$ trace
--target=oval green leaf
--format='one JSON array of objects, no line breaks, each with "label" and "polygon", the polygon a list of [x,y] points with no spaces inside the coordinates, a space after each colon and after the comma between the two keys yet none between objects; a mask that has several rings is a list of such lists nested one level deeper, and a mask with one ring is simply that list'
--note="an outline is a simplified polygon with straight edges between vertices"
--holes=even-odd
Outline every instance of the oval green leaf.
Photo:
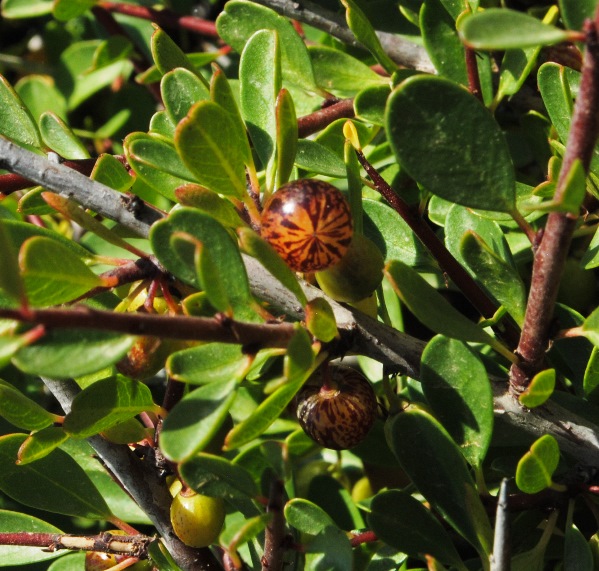
[{"label": "oval green leaf", "polygon": [[200,100],[208,100],[210,96],[209,91],[205,83],[198,78],[197,74],[184,68],[175,68],[164,75],[161,81],[161,93],[167,113],[175,125],[185,117],[193,105]]},{"label": "oval green leaf", "polygon": [[56,421],[56,417],[38,404],[26,396],[10,384],[0,379],[0,416],[1,416],[16,427],[31,431],[40,430],[49,426]]},{"label": "oval green leaf", "polygon": [[452,202],[479,209],[510,212],[515,206],[515,174],[506,140],[499,126],[485,107],[469,92],[452,82],[438,77],[424,76],[414,76],[401,83],[388,99],[386,125],[390,143],[400,163],[412,177],[428,191]]},{"label": "oval green leaf", "polygon": [[45,144],[63,158],[73,160],[89,158],[89,154],[85,146],[81,141],[61,118],[53,113],[48,111],[42,114],[39,121],[41,136]]},{"label": "oval green leaf", "polygon": [[558,444],[553,436],[546,434],[538,439],[531,445],[530,449],[520,460],[517,467],[515,480],[517,485],[520,490],[526,493],[531,494],[539,492],[551,486],[552,484],[552,476],[558,466],[560,453]]},{"label": "oval green leaf", "polygon": [[42,144],[38,130],[34,120],[29,111],[12,87],[4,77],[0,75],[0,134],[22,145],[39,148]]},{"label": "oval green leaf", "polygon": [[34,462],[46,456],[67,440],[69,437],[65,432],[62,427],[56,426],[49,426],[32,434],[24,441],[19,450],[18,459],[18,464],[21,466]]},{"label": "oval green leaf", "polygon": [[534,408],[543,404],[550,398],[554,391],[556,380],[556,373],[555,369],[547,369],[538,373],[534,376],[526,390],[519,396],[519,400],[522,405],[528,408]]}]

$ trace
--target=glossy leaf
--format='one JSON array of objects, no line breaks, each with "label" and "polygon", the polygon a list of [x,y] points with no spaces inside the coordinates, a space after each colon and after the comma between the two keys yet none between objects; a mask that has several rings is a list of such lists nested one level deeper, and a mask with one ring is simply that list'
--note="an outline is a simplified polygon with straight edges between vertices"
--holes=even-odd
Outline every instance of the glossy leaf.
[{"label": "glossy leaf", "polygon": [[354,100],[354,107],[356,116],[361,118],[368,122],[382,126],[385,124],[385,109],[388,98],[391,92],[389,86],[379,86],[375,87],[369,87],[359,91]]},{"label": "glossy leaf", "polygon": [[15,91],[4,77],[0,76],[0,134],[10,139],[19,144],[38,148],[41,147],[41,139],[36,125],[30,113],[21,100]]},{"label": "glossy leaf", "polygon": [[400,551],[414,557],[421,557],[425,554],[434,557],[444,563],[461,567],[461,560],[447,532],[436,517],[417,500],[408,494],[398,490],[388,490],[376,495],[370,505],[370,511],[368,515],[368,525],[382,541]]},{"label": "glossy leaf", "polygon": [[236,395],[236,387],[239,382],[235,379],[228,382],[213,382],[196,389],[185,396],[170,412],[164,422],[160,437],[160,446],[163,453],[169,460],[179,463],[185,461],[198,452],[202,451],[221,426]]},{"label": "glossy leaf", "polygon": [[277,98],[275,111],[276,125],[276,158],[277,162],[276,169],[276,178],[274,188],[278,188],[288,181],[293,169],[297,149],[298,131],[297,119],[292,96],[287,90],[283,89],[279,93]]},{"label": "glossy leaf", "polygon": [[62,330],[55,329],[47,332],[45,336],[34,344],[21,348],[13,359],[13,363],[22,371],[37,375],[47,376],[53,378],[64,378],[77,377],[98,371],[117,362],[127,353],[134,341],[134,337],[105,331],[83,330],[72,329],[68,330]]},{"label": "glossy leaf", "polygon": [[524,392],[518,397],[521,404],[528,408],[534,408],[543,404],[550,398],[554,390],[556,381],[556,373],[555,369],[546,369],[536,374]]},{"label": "glossy leaf", "polygon": [[[5,510],[0,510],[0,533],[14,533],[27,532],[31,533],[35,532],[42,533],[59,534],[63,532],[54,526],[28,514]],[[0,545],[0,567],[7,567],[13,569],[18,566],[54,559],[62,555],[59,550],[54,552],[43,550],[38,547],[25,547],[17,545]]]},{"label": "glossy leaf", "polygon": [[155,407],[151,393],[148,387],[141,382],[121,376],[115,376],[95,382],[80,392],[72,402],[71,410],[64,420],[64,429],[68,434],[81,438],[87,438],[131,418],[144,411],[152,411]]},{"label": "glossy leaf", "polygon": [[152,55],[157,67],[162,74],[164,74],[177,68],[183,68],[195,73],[198,78],[204,83],[206,88],[208,88],[208,83],[196,69],[188,57],[177,45],[165,31],[155,26],[155,31],[152,36],[151,45]]},{"label": "glossy leaf", "polygon": [[541,95],[552,123],[557,132],[562,143],[566,143],[568,137],[573,106],[573,97],[571,92],[569,82],[564,67],[551,62],[548,62],[539,68],[537,79]]},{"label": "glossy leaf", "polygon": [[383,49],[372,25],[358,4],[353,0],[340,0],[346,9],[346,22],[358,41],[364,44],[382,67],[390,74],[396,70],[397,66],[389,57]]},{"label": "glossy leaf", "polygon": [[494,340],[481,328],[461,314],[447,301],[414,270],[408,266],[398,261],[393,261],[386,265],[385,273],[394,289],[404,303],[419,320],[433,331],[454,339],[491,344]]},{"label": "glossy leaf", "polygon": [[297,152],[295,160],[296,166],[309,172],[340,178],[346,177],[346,172],[345,165],[342,158],[325,146],[315,141],[308,139],[299,139],[297,145]]},{"label": "glossy leaf", "polygon": [[202,101],[194,105],[186,117],[178,125],[175,136],[175,145],[184,163],[201,185],[221,194],[241,197],[246,193],[245,170],[245,150],[248,143],[238,140],[238,129],[227,111],[214,102]]},{"label": "glossy leaf", "polygon": [[129,173],[123,164],[112,155],[106,153],[99,156],[89,177],[94,180],[121,192],[127,191],[133,184],[135,179]]},{"label": "glossy leaf", "polygon": [[53,78],[45,75],[27,75],[19,80],[15,85],[15,90],[29,111],[36,123],[44,112],[52,112],[60,117],[67,117],[67,103],[65,97],[57,87]]},{"label": "glossy leaf", "polygon": [[385,432],[389,446],[416,487],[434,509],[438,511],[449,524],[478,550],[481,555],[491,553],[492,533],[490,524],[462,454],[443,427],[429,414],[418,408],[410,408],[387,420]]},{"label": "glossy leaf", "polygon": [[477,209],[509,212],[515,208],[515,184],[514,171],[508,147],[499,125],[475,97],[459,86],[445,79],[429,76],[414,76],[402,82],[389,98],[387,109],[387,133],[392,147],[401,165],[428,191],[452,202]]},{"label": "glossy leaf", "polygon": [[576,526],[573,525],[566,530],[564,541],[564,569],[570,569],[580,571],[593,571],[595,567],[592,551],[585,537]]},{"label": "glossy leaf", "polygon": [[219,542],[225,551],[229,553],[235,552],[244,544],[254,539],[264,530],[266,526],[272,519],[273,513],[266,513],[250,518],[240,517],[233,523],[227,520],[227,525],[219,537]]},{"label": "glossy leaf", "polygon": [[29,301],[32,305],[43,306],[58,305],[77,298],[93,288],[102,284],[101,279],[92,272],[78,256],[58,242],[44,237],[32,237],[23,244],[20,254],[20,263]]},{"label": "glossy leaf", "polygon": [[2,17],[9,19],[31,18],[33,17],[44,16],[51,13],[53,4],[53,0],[4,0],[2,3]]},{"label": "glossy leaf", "polygon": [[599,347],[599,308],[597,308],[587,317],[582,326],[582,334],[594,345]]},{"label": "glossy leaf", "polygon": [[210,96],[209,91],[205,83],[198,78],[197,74],[184,68],[175,68],[164,75],[161,81],[161,92],[164,102],[166,110],[171,120],[176,124],[185,117],[193,105],[201,100],[208,100]]},{"label": "glossy leaf", "polygon": [[529,451],[520,459],[516,472],[516,483],[519,489],[524,492],[530,494],[536,493],[551,486],[552,484],[552,476],[558,465],[560,452],[558,444],[553,436],[546,434],[535,441],[531,446]]},{"label": "glossy leaf", "polygon": [[285,518],[291,526],[306,534],[315,535],[323,531],[330,526],[335,526],[334,522],[328,514],[317,505],[305,499],[299,498],[295,498],[287,502],[284,509]]},{"label": "glossy leaf", "polygon": [[596,402],[597,396],[595,391],[599,385],[599,348],[595,345],[592,350],[591,356],[590,356],[585,370],[583,384],[585,394],[592,402]]},{"label": "glossy leaf", "polygon": [[421,364],[421,381],[423,392],[435,415],[459,446],[467,461],[475,467],[480,467],[484,459],[491,441],[494,420],[493,409],[493,392],[484,366],[477,354],[467,345],[460,341],[437,335],[427,345],[422,355]]},{"label": "glossy leaf", "polygon": [[242,249],[253,257],[257,258],[264,267],[280,282],[289,290],[294,294],[303,307],[308,301],[304,292],[299,283],[295,274],[277,253],[269,243],[253,231],[247,228],[239,228],[238,233]]},{"label": "glossy leaf", "polygon": [[192,170],[188,168],[174,147],[161,137],[139,133],[132,133],[125,138],[124,144],[125,154],[130,165],[139,178],[154,189],[171,200],[175,200],[174,190],[189,181],[195,181],[195,176]]},{"label": "glossy leaf", "polygon": [[[217,311],[227,315],[232,315],[232,308],[224,285],[224,281],[221,275],[219,266],[215,265],[209,250],[201,243],[196,243],[195,259],[195,263],[198,280],[209,302]],[[171,241],[176,240],[176,235],[171,238]]]},{"label": "glossy leaf", "polygon": [[468,268],[482,286],[500,305],[504,306],[518,324],[522,325],[526,308],[527,296],[526,288],[520,276],[513,266],[507,263],[499,256],[493,252],[480,236],[469,230],[464,235],[460,244],[461,256],[465,261]]},{"label": "glossy leaf", "polygon": [[305,305],[306,323],[306,327],[315,338],[327,343],[338,337],[338,333],[336,321],[333,310],[328,302],[323,298],[318,297],[312,300]]},{"label": "glossy leaf", "polygon": [[254,33],[260,30],[275,30],[279,36],[282,62],[281,66],[284,79],[304,89],[313,89],[315,85],[310,58],[305,44],[288,20],[278,14],[270,8],[246,1],[233,0],[227,3],[225,9],[219,16],[216,23],[219,35],[225,42],[233,47],[238,53],[242,53],[247,42]]},{"label": "glossy leaf", "polygon": [[131,57],[134,50],[134,47],[130,40],[124,36],[118,35],[114,35],[103,41],[98,47],[94,55],[93,65],[90,69],[95,70],[107,66],[115,62]]},{"label": "glossy leaf", "polygon": [[0,336],[0,369],[4,368],[10,361],[16,352],[25,345],[28,344],[28,340],[24,337],[20,336]]},{"label": "glossy leaf", "polygon": [[558,0],[560,10],[560,14],[567,28],[574,30],[582,30],[584,21],[587,18],[593,18],[597,4],[596,0]]},{"label": "glossy leaf", "polygon": [[14,239],[11,235],[10,231],[10,227],[6,221],[0,219],[0,266],[4,269],[0,273],[0,289],[11,298],[23,302],[26,298],[25,289],[25,285],[19,269],[17,250],[14,243]]},{"label": "glossy leaf", "polygon": [[279,38],[276,31],[270,30],[261,30],[253,35],[247,42],[241,56],[239,72],[240,84],[240,106],[242,115],[246,124],[256,152],[267,171],[267,186],[270,190],[275,182],[271,179],[274,166],[277,133],[276,112],[276,105],[281,86],[281,67]]},{"label": "glossy leaf", "polygon": [[67,440],[69,437],[65,432],[62,427],[56,426],[48,426],[32,434],[24,441],[19,450],[18,457],[18,464],[22,466],[38,460],[46,456]]},{"label": "glossy leaf", "polygon": [[102,496],[94,486],[85,472],[68,454],[59,449],[54,450],[51,454],[31,464],[20,466],[16,464],[18,450],[26,438],[25,434],[13,434],[0,437],[0,460],[3,468],[0,474],[0,490],[15,500],[27,506],[62,514],[93,519],[104,519],[112,517]]},{"label": "glossy leaf", "polygon": [[184,206],[189,206],[201,210],[210,215],[225,227],[234,229],[245,225],[233,205],[230,201],[221,197],[217,193],[199,185],[192,184],[188,184],[176,189],[175,194],[178,202]]},{"label": "glossy leaf", "polygon": [[234,464],[224,458],[207,454],[200,453],[180,465],[180,473],[187,484],[198,493],[232,499],[239,498],[243,499],[248,498],[253,499],[258,493],[257,487],[248,471],[240,466]]},{"label": "glossy leaf", "polygon": [[0,379],[0,416],[15,426],[27,430],[40,430],[50,425],[56,421],[56,416],[47,411],[37,403],[26,396],[20,391],[12,385]]},{"label": "glossy leaf", "polygon": [[490,8],[484,11],[468,17],[463,22],[460,30],[466,43],[475,49],[492,50],[502,50],[516,48],[524,48],[542,45],[551,45],[568,40],[568,33],[558,28],[544,24],[536,18],[521,12],[507,9]]},{"label": "glossy leaf", "polygon": [[340,50],[325,46],[313,46],[309,49],[317,85],[322,88],[345,97],[355,96],[360,90],[371,87],[388,85],[389,80],[376,73],[368,66],[349,54]]},{"label": "glossy leaf", "polygon": [[298,328],[295,335],[289,343],[285,360],[284,371],[287,382],[280,387],[263,401],[258,406],[246,419],[234,427],[226,437],[224,449],[229,450],[237,448],[261,435],[280,415],[289,404],[297,392],[315,369],[314,355],[311,346],[309,337],[304,329]]},{"label": "glossy leaf", "polygon": [[182,243],[186,247],[174,248],[170,239],[172,235],[178,232],[191,235],[202,243],[210,252],[214,263],[218,265],[223,283],[237,319],[255,321],[259,319],[251,307],[252,301],[246,270],[237,246],[225,228],[208,214],[189,208],[182,208],[173,212],[168,218],[153,225],[150,235],[152,247],[157,257],[163,265],[181,279],[195,286],[199,286],[194,260],[195,252],[193,245]]}]

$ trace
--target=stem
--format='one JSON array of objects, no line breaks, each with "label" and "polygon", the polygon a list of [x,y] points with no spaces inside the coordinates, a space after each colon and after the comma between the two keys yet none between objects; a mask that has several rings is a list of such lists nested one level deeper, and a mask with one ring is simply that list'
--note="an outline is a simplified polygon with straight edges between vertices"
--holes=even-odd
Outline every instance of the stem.
[{"label": "stem", "polygon": [[511,565],[511,549],[510,532],[509,511],[508,498],[509,480],[505,477],[501,483],[497,504],[493,550],[491,557],[491,571],[510,571]]},{"label": "stem", "polygon": [[[374,182],[376,189],[393,209],[401,216],[414,232],[419,239],[437,261],[442,269],[457,286],[483,317],[489,318],[495,314],[498,308],[478,285],[464,268],[447,249],[428,224],[424,221],[422,217],[413,211],[407,203],[401,199],[368,161],[361,151],[356,151],[358,158],[364,169]],[[517,341],[517,330],[508,320],[504,325],[505,329],[502,333],[510,345],[515,345]]]},{"label": "stem", "polygon": [[[548,217],[542,239],[534,257],[531,285],[522,333],[517,350],[521,363],[513,366],[510,371],[510,392],[516,396],[526,390],[530,380],[543,366],[560,281],[577,221],[577,216],[561,212],[551,212]],[[587,175],[595,143],[599,135],[599,9],[594,20],[585,23],[586,46],[579,94],[575,104],[573,118],[562,166],[556,188],[554,199],[557,203],[562,199],[570,170],[575,161],[579,159]]]},{"label": "stem", "polygon": [[343,99],[324,108],[303,117],[298,118],[298,138],[304,138],[321,130],[337,119],[342,118],[353,118],[355,115],[352,99]]},{"label": "stem", "polygon": [[466,46],[465,49],[465,57],[468,80],[469,88],[470,92],[482,102],[483,102],[483,97],[478,68],[475,50]]},{"label": "stem", "polygon": [[285,531],[285,519],[283,511],[284,498],[283,500],[284,488],[283,483],[279,480],[274,480],[271,484],[267,512],[272,514],[272,518],[265,528],[265,535],[264,554],[262,560],[262,571],[279,571],[283,568],[285,551],[284,547]]}]

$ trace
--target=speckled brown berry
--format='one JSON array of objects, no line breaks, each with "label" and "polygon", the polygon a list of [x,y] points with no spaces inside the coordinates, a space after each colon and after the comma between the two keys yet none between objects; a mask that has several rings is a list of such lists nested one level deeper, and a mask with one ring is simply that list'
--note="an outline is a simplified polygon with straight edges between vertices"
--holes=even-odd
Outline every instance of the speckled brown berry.
[{"label": "speckled brown berry", "polygon": [[334,185],[315,179],[300,179],[285,185],[276,191],[264,206],[261,221],[261,235],[266,239],[293,270],[303,272],[313,272],[323,270],[339,262],[349,248],[354,233],[349,204],[341,192]]},{"label": "speckled brown berry", "polygon": [[[326,369],[319,369],[300,391],[296,398],[296,412],[300,425],[310,437],[323,447],[340,450],[354,447],[366,437],[376,419],[377,409],[377,401],[373,388],[367,379],[357,371],[345,366],[331,365]],[[327,376],[325,383],[322,377]]]}]

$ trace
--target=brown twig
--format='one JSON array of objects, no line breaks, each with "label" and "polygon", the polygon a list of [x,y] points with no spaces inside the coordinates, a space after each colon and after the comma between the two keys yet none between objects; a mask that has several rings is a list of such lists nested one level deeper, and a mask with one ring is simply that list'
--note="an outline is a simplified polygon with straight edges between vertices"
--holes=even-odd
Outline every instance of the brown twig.
[{"label": "brown twig", "polygon": [[[542,367],[548,345],[549,333],[561,277],[578,217],[564,212],[551,212],[548,217],[541,242],[534,256],[531,285],[522,332],[517,352],[521,359],[520,363],[510,368],[510,393],[520,395],[527,387],[531,379]],[[599,9],[594,20],[585,22],[586,45],[580,89],[575,105],[570,132],[554,198],[557,203],[562,199],[568,183],[568,176],[575,161],[579,161],[587,174],[599,132]]]},{"label": "brown twig", "polygon": [[146,559],[148,556],[148,548],[153,539],[144,535],[129,536],[112,534],[107,532],[92,536],[81,536],[68,534],[25,532],[17,532],[13,533],[0,533],[0,545],[9,545],[39,547],[51,552],[65,549],[79,551],[94,551]]},{"label": "brown twig", "polygon": [[345,99],[339,101],[320,110],[298,119],[298,137],[304,138],[321,130],[337,119],[342,118],[351,118],[355,116],[352,99]]},{"label": "brown twig", "polygon": [[272,518],[265,528],[265,535],[264,554],[262,558],[262,571],[279,571],[283,568],[285,549],[284,550],[285,528],[285,519],[283,511],[283,506],[284,502],[283,498],[284,490],[283,483],[279,480],[274,480],[271,484],[267,512],[272,514]]},{"label": "brown twig", "polygon": [[141,6],[116,2],[100,2],[99,6],[105,10],[152,21],[163,28],[178,29],[184,29],[204,36],[213,37],[218,37],[215,23],[207,20],[192,16],[181,16],[174,12],[168,9],[157,10]]},{"label": "brown twig", "polygon": [[257,347],[286,347],[294,332],[293,324],[289,323],[266,324],[241,322],[225,317],[210,318],[140,313],[123,313],[92,309],[85,306],[77,306],[72,309],[32,309],[26,310],[0,308],[0,317],[28,323],[40,324],[50,328],[89,329],[113,331],[134,335],[147,335],[165,338],[232,343]]},{"label": "brown twig", "polygon": [[466,45],[465,50],[465,57],[468,80],[469,88],[470,92],[482,102],[483,100],[482,88],[479,75],[476,51]]}]

